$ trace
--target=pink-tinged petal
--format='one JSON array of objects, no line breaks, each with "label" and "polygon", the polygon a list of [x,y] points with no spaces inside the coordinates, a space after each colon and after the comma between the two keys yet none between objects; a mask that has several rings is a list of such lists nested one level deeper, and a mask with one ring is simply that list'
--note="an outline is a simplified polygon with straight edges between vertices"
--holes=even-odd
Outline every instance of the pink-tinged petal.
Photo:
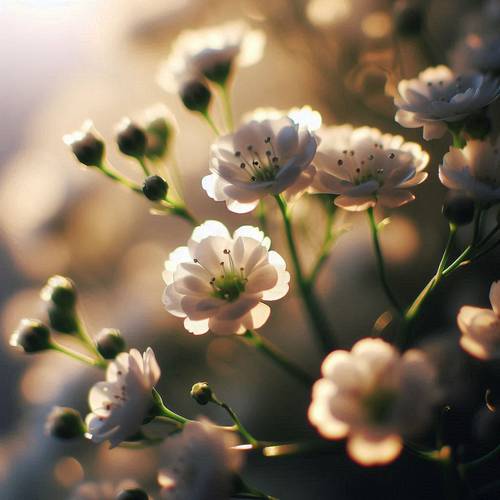
[{"label": "pink-tinged petal", "polygon": [[381,438],[376,438],[368,435],[356,434],[349,437],[347,447],[348,452],[352,459],[358,463],[365,466],[381,465],[389,463],[396,459],[402,451],[402,439],[397,435],[391,435]]},{"label": "pink-tinged petal", "polygon": [[278,278],[278,273],[274,266],[268,264],[259,266],[253,270],[251,274],[247,275],[248,281],[244,290],[249,293],[256,293],[271,289],[277,284]]},{"label": "pink-tinged petal", "polygon": [[252,309],[260,302],[260,295],[255,296],[247,295],[243,294],[237,299],[233,302],[227,303],[218,309],[216,313],[216,318],[221,321],[231,321],[236,320],[241,318]]},{"label": "pink-tinged petal", "polygon": [[270,250],[268,258],[269,262],[277,269],[278,273],[278,279],[276,285],[272,288],[263,292],[262,295],[262,299],[268,301],[277,300],[281,298],[286,295],[289,289],[290,275],[285,269],[286,268],[286,264],[282,257],[276,252]]},{"label": "pink-tinged petal", "polygon": [[270,239],[266,237],[264,232],[257,227],[253,226],[246,225],[238,228],[233,234],[233,239],[236,240],[240,237],[244,237],[253,239],[262,244],[269,250],[270,244]]},{"label": "pink-tinged petal", "polygon": [[389,208],[395,208],[403,205],[414,200],[415,196],[411,192],[403,190],[398,190],[394,189],[386,192],[382,192],[378,194],[377,199],[381,206]]},{"label": "pink-tinged petal", "polygon": [[339,207],[349,211],[362,211],[367,209],[376,205],[376,200],[374,196],[360,197],[353,197],[345,195],[341,195],[336,197],[334,202],[336,206],[340,206]]},{"label": "pink-tinged petal", "polygon": [[463,333],[467,333],[471,328],[475,318],[482,314],[487,314],[492,311],[487,309],[470,306],[463,306],[460,310],[457,316],[457,322],[460,329]]},{"label": "pink-tinged petal", "polygon": [[422,122],[419,120],[417,120],[414,113],[401,109],[399,109],[396,113],[395,117],[395,121],[404,127],[409,128],[417,128],[422,126]]},{"label": "pink-tinged petal", "polygon": [[186,315],[181,305],[181,301],[183,296],[176,291],[174,284],[171,284],[166,287],[164,291],[163,298],[163,303],[167,311],[171,314],[177,317],[185,317]]},{"label": "pink-tinged petal", "polygon": [[190,239],[196,242],[200,242],[204,239],[210,236],[218,236],[222,238],[230,239],[230,235],[225,225],[218,221],[214,220],[207,220],[202,224],[194,229]]},{"label": "pink-tinged petal", "polygon": [[248,330],[257,329],[263,326],[267,321],[270,315],[271,310],[269,306],[263,303],[259,303],[245,316],[242,319],[242,323],[244,327]]},{"label": "pink-tinged petal", "polygon": [[489,297],[493,310],[494,311],[496,315],[500,317],[500,281],[496,281],[491,285]]},{"label": "pink-tinged petal", "polygon": [[224,300],[214,297],[206,296],[202,297],[190,296],[184,296],[181,300],[181,306],[185,313],[191,320],[198,321],[208,318],[217,312],[218,309],[224,306],[225,302]]},{"label": "pink-tinged petal", "polygon": [[350,181],[337,178],[330,174],[324,171],[319,171],[317,175],[317,181],[314,186],[321,192],[325,192],[333,194],[340,194],[354,186]]},{"label": "pink-tinged petal", "polygon": [[241,203],[235,200],[229,199],[226,202],[227,207],[231,212],[241,214],[248,213],[255,209],[259,202],[259,198],[251,202],[245,203]]},{"label": "pink-tinged petal", "polygon": [[159,380],[161,375],[161,371],[155,355],[153,350],[149,346],[144,355],[144,364],[146,369],[145,372],[151,386],[154,386]]},{"label": "pink-tinged petal", "polygon": [[279,131],[276,137],[276,151],[281,160],[287,159],[296,153],[299,142],[298,127],[294,125],[282,127]]},{"label": "pink-tinged petal", "polygon": [[242,323],[242,318],[240,318],[229,320],[222,320],[216,317],[212,317],[209,321],[209,328],[211,332],[217,335],[222,335],[243,334],[246,330]]},{"label": "pink-tinged petal", "polygon": [[336,350],[328,355],[323,362],[321,367],[322,375],[329,380],[336,386],[342,390],[349,391],[355,391],[359,390],[363,383],[361,379],[362,374],[359,370],[353,358],[349,352],[341,350]]},{"label": "pink-tinged petal", "polygon": [[445,123],[441,122],[423,122],[423,138],[426,140],[438,139],[442,137],[447,131],[447,127]]},{"label": "pink-tinged petal", "polygon": [[491,347],[487,344],[469,336],[463,335],[460,339],[459,343],[462,348],[468,353],[474,357],[482,360],[486,360],[491,359]]},{"label": "pink-tinged petal", "polygon": [[186,330],[195,335],[199,335],[207,333],[209,329],[209,320],[207,319],[196,321],[190,320],[189,318],[185,318],[184,322],[184,326]]},{"label": "pink-tinged petal", "polygon": [[426,172],[417,172],[413,178],[403,183],[398,186],[400,188],[408,188],[416,186],[424,182],[428,177],[428,173]]}]

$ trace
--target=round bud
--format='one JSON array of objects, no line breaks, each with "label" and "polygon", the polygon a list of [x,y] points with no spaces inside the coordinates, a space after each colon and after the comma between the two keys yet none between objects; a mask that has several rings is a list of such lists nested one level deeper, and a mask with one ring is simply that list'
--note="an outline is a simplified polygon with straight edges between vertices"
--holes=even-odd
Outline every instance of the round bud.
[{"label": "round bud", "polygon": [[419,35],[424,27],[425,19],[424,11],[422,7],[408,0],[401,0],[396,3],[393,10],[394,28],[397,34],[403,37],[410,37]]},{"label": "round bud", "polygon": [[81,416],[77,410],[67,407],[57,407],[56,405],[48,416],[46,422],[45,427],[46,433],[58,439],[67,440],[73,439],[84,436],[86,428]]},{"label": "round bud", "polygon": [[468,224],[473,220],[475,207],[473,199],[466,194],[462,192],[449,191],[446,195],[442,208],[443,215],[452,223],[459,226]]},{"label": "round bud", "polygon": [[231,71],[231,60],[227,61],[222,61],[214,64],[204,69],[203,73],[206,78],[218,84],[219,85],[224,86],[226,83]]},{"label": "round bud", "polygon": [[61,308],[54,304],[51,304],[47,309],[48,316],[50,325],[53,329],[61,333],[72,334],[78,331],[78,325],[74,310],[72,309],[65,309]]},{"label": "round bud", "polygon": [[146,178],[143,184],[142,190],[144,194],[149,200],[154,201],[158,201],[163,199],[166,197],[168,190],[168,185],[166,181],[161,177],[157,175],[153,175]]},{"label": "round bud", "polygon": [[168,144],[172,134],[171,128],[164,117],[156,117],[146,124],[147,145],[146,152],[146,156],[151,159],[162,158],[166,153],[168,148]]},{"label": "round bud", "polygon": [[67,309],[71,310],[75,308],[77,297],[75,283],[70,279],[59,275],[55,275],[50,278],[41,292],[41,297],[44,301],[49,302],[62,309]]},{"label": "round bud", "polygon": [[118,126],[116,139],[119,149],[123,154],[137,158],[141,158],[145,155],[147,143],[146,133],[143,129],[129,119],[125,118]]},{"label": "round bud", "polygon": [[126,347],[125,341],[121,335],[120,331],[116,329],[104,328],[99,332],[97,336],[96,341],[97,348],[100,354],[106,359],[114,359],[119,353],[124,351]]},{"label": "round bud", "polygon": [[136,488],[134,489],[129,489],[125,490],[118,494],[118,495],[115,500],[148,500],[149,498],[148,494],[144,491],[142,489]]},{"label": "round bud", "polygon": [[192,111],[197,111],[202,113],[206,113],[211,99],[211,93],[207,85],[200,81],[191,81],[183,86],[180,92],[181,99],[186,108]]},{"label": "round bud", "polygon": [[197,403],[201,405],[205,405],[213,400],[213,392],[208,383],[206,382],[199,382],[194,384],[191,390],[191,396]]},{"label": "round bud", "polygon": [[62,140],[69,146],[79,162],[87,166],[101,167],[105,151],[105,143],[96,134],[93,128],[92,122],[86,121],[81,130],[72,134],[65,135]]},{"label": "round bud", "polygon": [[38,320],[32,319],[22,319],[17,329],[15,330],[10,339],[10,346],[22,348],[27,353],[34,353],[49,349],[50,347],[50,331],[48,327]]}]

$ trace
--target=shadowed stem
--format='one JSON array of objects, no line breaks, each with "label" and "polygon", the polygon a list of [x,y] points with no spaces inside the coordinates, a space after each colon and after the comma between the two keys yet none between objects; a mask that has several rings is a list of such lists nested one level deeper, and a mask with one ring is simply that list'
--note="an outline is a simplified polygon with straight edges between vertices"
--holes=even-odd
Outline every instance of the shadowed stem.
[{"label": "shadowed stem", "polygon": [[226,125],[230,133],[234,130],[234,124],[232,106],[231,98],[227,82],[224,84],[220,85],[222,99],[224,108],[224,112],[226,121]]},{"label": "shadowed stem", "polygon": [[220,132],[208,111],[204,112],[200,112],[200,113],[208,124],[216,136],[221,136]]},{"label": "shadowed stem", "polygon": [[276,195],[275,197],[281,212],[284,224],[286,238],[299,290],[311,323],[312,323],[319,344],[324,354],[328,354],[337,347],[336,343],[332,337],[332,332],[328,321],[323,312],[313,288],[304,275],[298,254],[293,233],[291,219],[288,207],[281,195]]},{"label": "shadowed stem", "polygon": [[50,344],[50,349],[61,353],[78,361],[98,368],[105,369],[107,365],[106,361],[99,359],[94,359],[90,357],[68,348],[56,342],[52,341]]}]

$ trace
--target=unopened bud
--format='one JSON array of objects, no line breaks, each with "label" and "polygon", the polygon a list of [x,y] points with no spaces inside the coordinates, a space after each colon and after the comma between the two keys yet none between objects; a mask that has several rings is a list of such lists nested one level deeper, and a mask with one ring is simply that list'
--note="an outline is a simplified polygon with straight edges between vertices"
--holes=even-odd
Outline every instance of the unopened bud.
[{"label": "unopened bud", "polygon": [[145,131],[140,127],[129,119],[125,117],[119,124],[117,128],[117,134],[116,139],[119,150],[125,155],[137,158],[142,158],[146,152],[147,140]]},{"label": "unopened bud", "polygon": [[133,488],[135,489],[128,489],[121,492],[116,498],[116,500],[148,500],[149,498],[148,494],[143,490],[138,488]]},{"label": "unopened bud", "polygon": [[464,192],[449,191],[446,195],[442,208],[443,215],[452,223],[459,226],[468,224],[473,220],[475,207],[473,199]]},{"label": "unopened bud", "polygon": [[63,141],[69,146],[79,162],[87,166],[101,167],[105,151],[105,145],[102,139],[99,137],[94,129],[92,122],[89,120],[85,122],[80,130],[70,134],[63,136]]},{"label": "unopened bud", "polygon": [[61,333],[72,334],[78,331],[78,324],[75,312],[74,310],[66,309],[61,308],[53,304],[52,304],[47,307],[47,312],[50,325],[56,331]]},{"label": "unopened bud", "polygon": [[231,71],[231,61],[224,61],[212,65],[204,69],[203,72],[204,76],[211,81],[215,82],[219,85],[224,86],[226,83]]},{"label": "unopened bud", "polygon": [[21,348],[27,353],[34,353],[46,350],[50,348],[50,331],[48,327],[38,320],[32,319],[22,319],[18,327],[12,335],[9,342],[11,346]]},{"label": "unopened bud", "polygon": [[191,390],[191,396],[197,403],[201,405],[205,405],[213,400],[214,395],[212,390],[207,382],[199,382],[194,384]]},{"label": "unopened bud", "polygon": [[69,310],[73,310],[76,304],[77,298],[76,288],[74,282],[70,279],[59,275],[55,275],[50,278],[45,286],[42,290],[40,296],[45,301],[53,304],[62,309]]},{"label": "unopened bud", "polygon": [[157,175],[152,175],[145,179],[142,189],[143,192],[146,197],[147,198],[152,201],[157,201],[162,200],[166,197],[168,190],[168,185],[166,181],[161,177]]},{"label": "unopened bud", "polygon": [[83,436],[86,430],[85,425],[79,412],[73,408],[65,407],[54,407],[50,414],[48,415],[45,426],[46,433],[58,439],[67,440],[74,439]]},{"label": "unopened bud", "polygon": [[121,335],[120,331],[116,329],[106,328],[100,331],[97,336],[96,341],[97,348],[100,354],[106,359],[114,359],[119,353],[124,351],[126,347],[125,341]]},{"label": "unopened bud", "polygon": [[181,99],[186,108],[192,111],[197,111],[201,113],[207,113],[211,98],[211,92],[207,85],[200,81],[191,81],[183,86],[180,92]]}]

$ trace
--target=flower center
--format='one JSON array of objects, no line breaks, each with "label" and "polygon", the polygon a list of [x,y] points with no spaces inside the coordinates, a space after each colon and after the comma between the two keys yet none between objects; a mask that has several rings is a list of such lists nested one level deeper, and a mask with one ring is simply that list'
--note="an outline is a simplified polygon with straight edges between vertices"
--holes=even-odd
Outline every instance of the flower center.
[{"label": "flower center", "polygon": [[280,167],[279,162],[279,158],[276,153],[270,137],[266,137],[264,143],[266,147],[265,152],[265,156],[264,160],[257,149],[252,145],[248,145],[246,148],[246,153],[244,154],[240,151],[235,151],[235,157],[241,161],[239,167],[246,172],[251,182],[266,182],[275,180],[277,172],[278,172]]},{"label": "flower center", "polygon": [[370,422],[378,424],[383,424],[388,420],[392,412],[397,395],[395,391],[387,389],[379,389],[368,395],[363,398],[362,403]]}]

